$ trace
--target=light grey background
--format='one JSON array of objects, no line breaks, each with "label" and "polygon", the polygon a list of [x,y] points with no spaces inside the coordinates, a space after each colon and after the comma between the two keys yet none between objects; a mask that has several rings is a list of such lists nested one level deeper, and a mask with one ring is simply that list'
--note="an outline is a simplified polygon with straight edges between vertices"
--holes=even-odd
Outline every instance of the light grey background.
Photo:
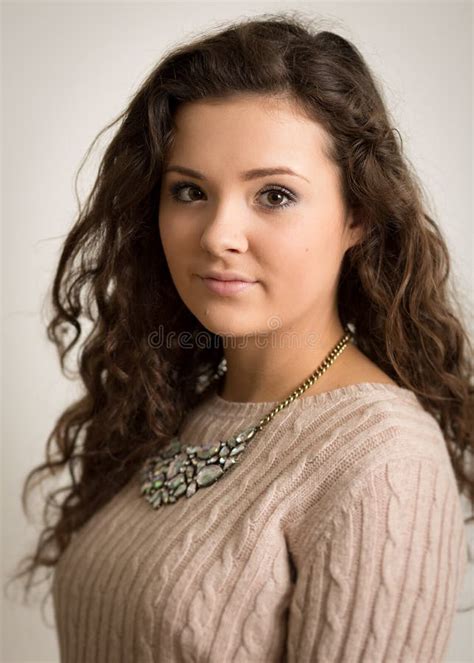
[{"label": "light grey background", "polygon": [[[46,339],[42,306],[57,263],[60,246],[77,211],[72,180],[86,149],[99,130],[116,117],[165,49],[221,21],[273,11],[294,9],[321,18],[324,29],[333,29],[356,43],[383,84],[387,102],[403,139],[404,150],[422,179],[431,204],[431,212],[441,226],[451,251],[453,271],[468,305],[472,306],[473,277],[472,184],[472,6],[468,3],[399,2],[263,3],[142,3],[136,2],[64,3],[18,2],[2,4],[3,56],[2,105],[3,135],[2,187],[3,191],[3,288],[3,393],[2,444],[3,582],[20,556],[30,551],[38,536],[41,505],[38,494],[31,524],[21,511],[20,490],[27,472],[44,459],[45,441],[58,415],[77,394],[77,385],[62,378],[53,346]],[[59,661],[51,603],[46,612],[49,628],[42,623],[39,600],[45,587],[40,588],[36,605],[23,607],[18,600],[3,600],[3,662]],[[473,612],[456,615],[446,661],[453,663],[473,661]],[[80,180],[81,198],[88,191],[109,132],[103,140]],[[473,573],[467,572],[459,608],[474,603]]]}]

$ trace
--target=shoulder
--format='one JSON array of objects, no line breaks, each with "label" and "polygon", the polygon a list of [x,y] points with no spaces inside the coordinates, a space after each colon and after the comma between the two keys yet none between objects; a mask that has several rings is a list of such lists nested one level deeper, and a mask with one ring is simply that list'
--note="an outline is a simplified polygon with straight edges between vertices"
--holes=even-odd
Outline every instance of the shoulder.
[{"label": "shoulder", "polygon": [[[293,420],[293,431],[303,443],[313,461],[322,463],[326,459],[332,463],[350,454],[354,462],[358,457],[368,463],[383,450],[387,452],[391,446],[394,451],[440,455],[447,453],[442,431],[435,417],[424,409],[414,392],[392,384],[364,382],[345,386],[302,400]],[[326,455],[318,455],[325,448]],[[330,459],[326,454],[331,447]]]},{"label": "shoulder", "polygon": [[455,476],[442,432],[436,419],[423,408],[413,393],[390,385],[379,385],[375,388],[361,384],[344,388],[336,399],[334,392],[316,405],[308,401],[294,421],[296,450],[294,471],[297,476],[297,487],[289,497],[291,517],[287,525],[297,539],[310,522],[316,534],[336,512],[349,508],[365,495],[380,503],[392,496],[396,500],[400,490],[408,497],[417,489],[420,495],[419,509],[425,506],[433,484],[442,491],[442,485],[448,488],[454,500],[458,496]]}]

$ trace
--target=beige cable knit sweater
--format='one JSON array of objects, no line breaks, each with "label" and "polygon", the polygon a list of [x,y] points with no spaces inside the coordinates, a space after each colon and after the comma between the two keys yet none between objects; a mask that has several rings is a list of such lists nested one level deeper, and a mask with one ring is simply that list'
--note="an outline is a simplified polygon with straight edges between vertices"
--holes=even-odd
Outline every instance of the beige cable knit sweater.
[{"label": "beige cable knit sweater", "polygon": [[[215,483],[192,496],[155,510],[140,495],[138,474],[75,535],[56,567],[53,588],[54,608],[62,663],[93,663],[435,663],[443,661],[467,562],[463,515],[454,475],[437,420],[424,411],[413,392],[394,385],[365,382],[299,398],[281,412],[251,441],[239,464]],[[180,439],[193,444],[217,441],[255,423],[277,403],[228,402],[213,391],[185,420]]]}]

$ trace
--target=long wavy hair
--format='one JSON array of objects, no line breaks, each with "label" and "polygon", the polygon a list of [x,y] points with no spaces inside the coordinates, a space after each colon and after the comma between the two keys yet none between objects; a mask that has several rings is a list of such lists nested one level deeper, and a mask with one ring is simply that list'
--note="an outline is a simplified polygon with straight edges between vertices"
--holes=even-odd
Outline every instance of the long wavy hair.
[{"label": "long wavy hair", "polygon": [[[472,351],[460,300],[450,276],[450,256],[440,228],[428,213],[423,188],[402,149],[401,137],[387,111],[381,88],[357,47],[336,33],[317,28],[317,21],[293,11],[247,18],[218,27],[166,52],[118,117],[97,135],[85,155],[85,160],[103,132],[119,124],[101,160],[95,182],[78,215],[65,240],[48,300],[53,305],[46,336],[56,345],[63,373],[66,358],[83,334],[77,361],[83,395],[59,416],[45,444],[45,462],[33,468],[25,479],[21,501],[25,513],[34,475],[40,480],[69,471],[68,483],[48,493],[43,510],[44,525],[36,549],[13,579],[27,575],[26,594],[39,567],[53,568],[78,529],[117,493],[156,449],[166,444],[179,427],[184,415],[204,397],[196,385],[212,376],[223,357],[222,339],[209,333],[184,305],[172,281],[160,240],[157,224],[161,173],[175,134],[174,114],[181,104],[206,99],[230,99],[234,94],[253,93],[292,100],[304,114],[323,126],[330,138],[328,155],[339,168],[342,197],[364,228],[363,239],[344,254],[337,291],[340,322],[352,328],[357,346],[399,385],[415,392],[424,408],[436,418],[445,438],[459,488],[474,507],[474,483],[469,458],[473,450],[473,414]],[[159,328],[162,339],[183,333],[207,333],[214,342],[202,345],[153,342]],[[91,325],[84,339],[85,322]]]}]

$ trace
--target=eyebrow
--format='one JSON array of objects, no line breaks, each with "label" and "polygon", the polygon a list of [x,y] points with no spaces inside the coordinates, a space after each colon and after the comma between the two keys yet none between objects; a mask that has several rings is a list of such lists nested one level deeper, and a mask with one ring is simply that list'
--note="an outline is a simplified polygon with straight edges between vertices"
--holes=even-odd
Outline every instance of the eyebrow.
[{"label": "eyebrow", "polygon": [[[283,174],[299,177],[309,182],[307,178],[287,167],[272,167],[270,168],[257,168],[246,171],[240,173],[240,177],[243,181],[247,181],[272,175]],[[185,167],[177,165],[170,165],[164,170],[163,174],[170,172],[174,172],[193,177],[200,180],[206,180],[206,177],[198,171]]]}]

